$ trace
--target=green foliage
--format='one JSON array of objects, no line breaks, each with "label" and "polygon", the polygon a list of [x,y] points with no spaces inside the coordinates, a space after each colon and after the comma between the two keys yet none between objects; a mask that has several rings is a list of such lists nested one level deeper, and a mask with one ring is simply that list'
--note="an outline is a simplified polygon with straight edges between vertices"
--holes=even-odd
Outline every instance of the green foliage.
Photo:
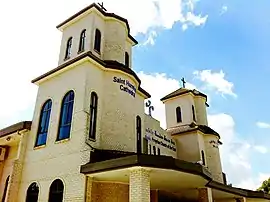
[{"label": "green foliage", "polygon": [[266,179],[268,180],[263,181],[262,185],[256,190],[258,191],[262,191],[266,193],[270,194],[270,178]]}]

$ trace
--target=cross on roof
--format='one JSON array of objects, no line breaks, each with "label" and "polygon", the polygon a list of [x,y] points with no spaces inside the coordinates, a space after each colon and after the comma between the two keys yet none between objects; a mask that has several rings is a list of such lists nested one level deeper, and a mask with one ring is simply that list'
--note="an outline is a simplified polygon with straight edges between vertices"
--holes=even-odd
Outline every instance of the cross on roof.
[{"label": "cross on roof", "polygon": [[186,82],[184,78],[184,76],[181,80],[183,85],[183,88],[185,88],[185,84]]},{"label": "cross on roof", "polygon": [[101,8],[102,10],[107,11],[107,10],[104,6],[103,2],[100,3],[102,4],[98,3],[98,4]]}]

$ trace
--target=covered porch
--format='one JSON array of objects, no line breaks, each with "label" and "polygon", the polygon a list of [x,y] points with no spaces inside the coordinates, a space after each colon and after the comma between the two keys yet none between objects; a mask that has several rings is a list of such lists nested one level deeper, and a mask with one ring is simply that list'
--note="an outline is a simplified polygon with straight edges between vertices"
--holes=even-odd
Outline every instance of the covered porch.
[{"label": "covered porch", "polygon": [[263,194],[252,191],[243,190],[223,184],[212,181],[211,175],[207,169],[202,165],[184,161],[165,156],[157,156],[141,154],[126,154],[122,157],[104,160],[97,162],[91,162],[85,165],[81,166],[81,172],[87,176],[87,181],[86,202],[101,202],[105,201],[116,202],[214,202],[230,201],[233,202],[245,202],[257,199],[261,201],[269,201],[270,197]]},{"label": "covered porch", "polygon": [[197,201],[204,202],[212,201],[211,189],[204,186],[206,185],[212,177],[206,168],[200,165],[175,159],[171,157],[161,156],[131,154],[124,157],[87,164],[81,167],[81,173],[84,173],[87,177],[87,201],[92,202],[101,202],[105,201],[116,202],[158,202],[169,201],[176,202],[180,201],[189,202]]}]

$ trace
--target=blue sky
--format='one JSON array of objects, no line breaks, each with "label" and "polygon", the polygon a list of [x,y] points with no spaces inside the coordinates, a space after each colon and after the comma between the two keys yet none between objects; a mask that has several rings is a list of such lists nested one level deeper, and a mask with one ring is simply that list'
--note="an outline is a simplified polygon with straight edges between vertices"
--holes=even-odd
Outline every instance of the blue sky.
[{"label": "blue sky", "polygon": [[[268,91],[270,68],[270,1],[266,0],[251,1],[237,0],[219,0],[215,1],[205,0],[170,0],[170,4],[165,0],[148,0],[140,1],[106,0],[105,5],[109,11],[121,15],[129,20],[132,33],[141,44],[133,48],[133,68],[141,78],[144,86],[152,95],[152,102],[155,107],[154,115],[164,126],[164,108],[158,99],[180,86],[179,82],[182,77],[186,78],[189,87],[195,87],[208,95],[210,106],[208,110],[209,125],[220,133],[224,144],[221,148],[221,152],[224,171],[228,174],[228,180],[235,185],[253,189],[257,187],[263,179],[270,177],[270,163],[263,161],[269,156],[270,124],[269,108],[270,98]],[[0,128],[4,127],[22,120],[31,120],[34,106],[37,87],[30,83],[31,79],[57,66],[61,34],[55,26],[92,2],[84,0],[72,1],[60,0],[56,2],[50,1],[37,3],[32,0],[14,1],[0,3],[0,15],[1,23],[5,31],[0,33],[2,64],[0,68],[0,88],[3,98],[0,103]],[[65,1],[65,10],[61,8]],[[13,55],[15,46],[17,55]],[[18,5],[13,9],[12,4]],[[8,13],[12,9],[14,13]],[[7,40],[9,36],[13,40]]]}]

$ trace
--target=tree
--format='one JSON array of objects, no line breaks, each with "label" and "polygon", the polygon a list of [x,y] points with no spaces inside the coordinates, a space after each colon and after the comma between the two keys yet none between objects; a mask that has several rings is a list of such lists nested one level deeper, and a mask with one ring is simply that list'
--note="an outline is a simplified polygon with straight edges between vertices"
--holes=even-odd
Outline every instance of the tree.
[{"label": "tree", "polygon": [[268,180],[263,181],[262,185],[256,190],[258,191],[263,191],[265,193],[269,193],[270,195],[270,178],[266,179]]}]

